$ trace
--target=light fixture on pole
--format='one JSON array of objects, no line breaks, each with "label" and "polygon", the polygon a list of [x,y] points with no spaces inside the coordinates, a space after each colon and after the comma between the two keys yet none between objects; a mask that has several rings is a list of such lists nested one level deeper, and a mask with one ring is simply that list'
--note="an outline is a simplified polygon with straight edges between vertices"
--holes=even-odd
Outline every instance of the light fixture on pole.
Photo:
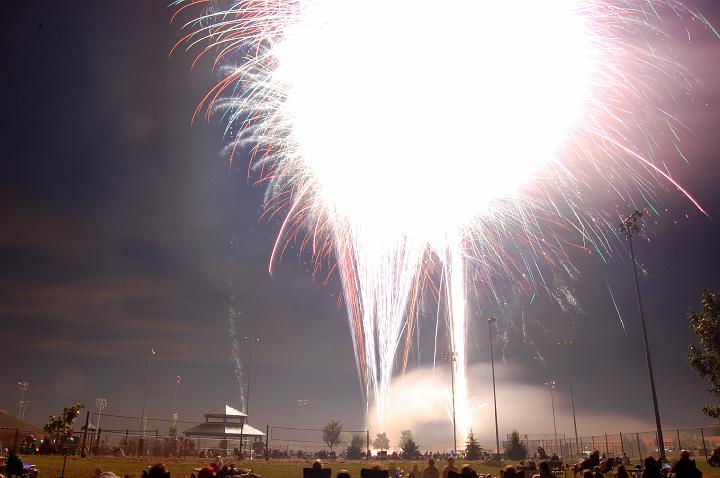
[{"label": "light fixture on pole", "polygon": [[500,454],[499,430],[498,423],[497,405],[496,392],[496,388],[495,373],[494,364],[493,343],[492,324],[496,322],[497,318],[494,316],[488,319],[488,324],[490,347],[491,362],[492,378],[493,390],[494,412],[495,423],[496,441],[496,451],[499,456]]},{"label": "light fixture on pole", "polygon": [[633,243],[633,235],[640,232],[641,228],[640,222],[643,214],[640,210],[635,210],[630,216],[622,221],[619,227],[620,231],[628,241],[630,248],[636,293],[642,328],[643,338],[650,385],[655,418],[657,432],[658,446],[661,461],[666,461],[664,441],[655,385],[654,374],[652,366],[651,355],[648,341],[644,311],[641,296],[637,268],[637,263],[635,259]]},{"label": "light fixture on pole", "polygon": [[297,401],[297,405],[300,412],[300,418],[301,424],[302,424],[304,417],[304,412],[305,408],[309,405],[309,400],[305,399],[298,399]]},{"label": "light fixture on pole", "polygon": [[558,443],[555,412],[554,401],[554,390],[556,386],[556,380],[552,380],[544,384],[549,388],[550,392],[552,411],[554,434],[555,447],[557,448]]},{"label": "light fixture on pole", "polygon": [[[573,389],[572,382],[572,377],[570,365],[572,361],[568,360],[568,382],[570,394],[570,400],[573,418],[574,431],[576,446],[577,455],[581,453],[577,428],[575,405]],[[570,348],[570,347],[574,346],[575,342],[571,340],[567,340],[563,341],[559,341],[558,345]]]},{"label": "light fixture on pole", "polygon": [[97,415],[98,413],[98,416],[96,426],[96,427],[99,432],[102,412],[108,405],[108,403],[107,399],[100,397],[96,399],[96,406],[98,410]]},{"label": "light fixture on pole", "polygon": [[245,410],[245,414],[249,416],[250,383],[251,384],[252,358],[252,349],[253,343],[260,343],[260,337],[246,337],[248,336],[242,338],[247,342],[249,346],[248,365],[248,374],[246,390]]},{"label": "light fixture on pole", "polygon": [[450,365],[451,384],[452,406],[452,413],[453,435],[453,449],[454,453],[457,453],[457,443],[456,420],[455,390],[455,385],[454,381],[455,375],[455,366],[454,364],[457,358],[457,353],[453,351],[449,352],[442,352],[441,355],[443,358],[447,359]]},{"label": "light fixture on pole", "polygon": [[26,407],[29,403],[24,400],[25,392],[29,389],[30,383],[24,380],[17,383],[20,391],[20,396],[18,414],[18,419],[23,421]]}]

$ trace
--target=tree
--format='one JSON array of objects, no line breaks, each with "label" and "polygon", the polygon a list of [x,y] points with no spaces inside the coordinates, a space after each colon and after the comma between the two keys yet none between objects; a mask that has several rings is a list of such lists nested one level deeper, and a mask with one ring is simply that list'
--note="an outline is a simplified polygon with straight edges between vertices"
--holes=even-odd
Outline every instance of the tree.
[{"label": "tree", "polygon": [[364,441],[362,436],[358,435],[354,435],[351,440],[350,444],[346,451],[346,455],[348,459],[358,459],[362,458]]},{"label": "tree", "polygon": [[378,450],[388,450],[390,446],[390,441],[385,432],[381,433],[378,433],[375,439],[371,443],[372,447]]},{"label": "tree", "polygon": [[411,430],[407,429],[409,430],[402,430],[401,433],[399,442],[398,447],[402,448],[407,440],[412,440],[413,438]]},{"label": "tree", "polygon": [[[690,323],[690,330],[697,336],[699,343],[699,348],[691,344],[688,355],[688,361],[691,367],[695,369],[701,378],[709,381],[708,391],[720,400],[720,294],[702,290],[702,311],[698,313],[691,309],[687,312]],[[720,405],[707,405],[703,407],[703,413],[720,421]]]},{"label": "tree", "polygon": [[323,439],[332,452],[334,446],[340,443],[340,438],[342,431],[342,424],[334,420],[330,420],[326,425],[323,430]]},{"label": "tree", "polygon": [[466,460],[479,460],[481,456],[481,448],[474,436],[474,434],[471,430],[468,436],[468,440],[466,444],[465,454]]},{"label": "tree", "polygon": [[512,460],[524,460],[527,456],[527,448],[525,444],[520,441],[519,433],[515,429],[511,434],[509,442],[505,446],[505,455],[507,459]]},{"label": "tree", "polygon": [[74,424],[84,406],[83,402],[78,402],[73,406],[64,408],[63,411],[59,416],[51,415],[43,430],[49,435],[62,433],[65,439],[64,456],[63,466],[61,474],[61,478],[64,478],[65,465],[66,465],[68,438],[72,436]]},{"label": "tree", "polygon": [[412,458],[416,457],[419,453],[419,447],[414,440],[414,439],[410,430],[402,430],[401,433],[400,441],[399,445],[405,458]]}]

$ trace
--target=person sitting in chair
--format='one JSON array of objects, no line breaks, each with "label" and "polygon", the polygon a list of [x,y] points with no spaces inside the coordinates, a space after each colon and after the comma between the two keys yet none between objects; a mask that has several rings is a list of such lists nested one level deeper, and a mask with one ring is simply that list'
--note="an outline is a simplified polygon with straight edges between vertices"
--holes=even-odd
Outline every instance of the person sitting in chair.
[{"label": "person sitting in chair", "polygon": [[717,447],[713,452],[711,456],[709,457],[708,462],[712,467],[716,467],[720,466],[720,447]]},{"label": "person sitting in chair", "polygon": [[14,475],[19,477],[24,476],[25,473],[22,461],[17,454],[15,449],[9,451],[9,455],[6,462],[5,467],[5,474],[8,478],[12,478]]}]

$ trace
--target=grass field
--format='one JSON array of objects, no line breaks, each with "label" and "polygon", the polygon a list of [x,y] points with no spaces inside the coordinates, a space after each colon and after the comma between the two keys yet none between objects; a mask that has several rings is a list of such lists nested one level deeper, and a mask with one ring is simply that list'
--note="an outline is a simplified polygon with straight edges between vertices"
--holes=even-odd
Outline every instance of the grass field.
[{"label": "grass field", "polygon": [[[146,467],[157,462],[138,458],[88,457],[90,458],[68,457],[65,474],[65,478],[91,478],[96,468],[112,472],[121,477],[127,476],[139,478],[142,470]],[[302,478],[302,468],[310,466],[313,461],[285,460],[275,460],[268,462],[261,460],[253,460],[235,464],[239,467],[252,468],[265,478]],[[56,478],[60,476],[63,458],[55,456],[22,456],[23,462],[37,465],[40,471],[40,478]],[[166,459],[162,461],[170,471],[173,478],[188,478],[194,469],[207,465],[211,460],[177,459]],[[333,469],[333,478],[337,472],[342,469],[349,470],[353,478],[359,478],[361,468],[369,465],[365,462],[356,462],[334,463],[330,462],[325,465]],[[703,473],[703,478],[720,478],[720,468],[711,468],[701,458],[697,462]],[[473,462],[473,467],[479,472],[497,475],[499,468],[497,462],[491,466],[485,463]],[[395,465],[406,471],[411,470],[413,462],[397,462],[386,461],[378,463],[393,470]],[[421,469],[425,463],[418,462]]]}]

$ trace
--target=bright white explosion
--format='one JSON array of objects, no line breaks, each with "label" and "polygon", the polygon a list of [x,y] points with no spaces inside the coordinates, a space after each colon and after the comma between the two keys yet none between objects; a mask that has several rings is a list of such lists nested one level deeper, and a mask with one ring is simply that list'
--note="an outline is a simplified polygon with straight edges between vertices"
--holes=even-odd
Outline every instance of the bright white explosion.
[{"label": "bright white explosion", "polygon": [[[188,24],[193,30],[181,41],[217,55],[223,79],[204,100],[209,112],[219,108],[228,120],[233,148],[249,148],[261,181],[268,181],[268,209],[286,211],[275,252],[299,232],[318,261],[330,256],[342,282],[360,376],[377,422],[381,424],[392,376],[405,368],[422,294],[436,298],[447,327],[447,349],[455,353],[455,407],[458,418],[457,436],[464,437],[472,424],[473,406],[466,378],[466,320],[470,278],[489,287],[497,275],[530,282],[529,288],[544,288],[540,262],[556,270],[567,269],[569,260],[556,230],[574,230],[586,248],[605,253],[613,248],[602,214],[596,214],[584,195],[599,181],[613,182],[613,191],[626,201],[635,190],[653,198],[651,183],[668,182],[679,188],[665,169],[657,167],[649,151],[657,130],[674,132],[677,122],[658,108],[671,83],[684,79],[678,66],[661,53],[665,17],[703,20],[676,0],[520,0],[512,2],[467,0],[245,0],[216,2],[204,15]],[[180,10],[205,0],[177,0]],[[519,247],[527,251],[520,260],[511,256]]]}]

